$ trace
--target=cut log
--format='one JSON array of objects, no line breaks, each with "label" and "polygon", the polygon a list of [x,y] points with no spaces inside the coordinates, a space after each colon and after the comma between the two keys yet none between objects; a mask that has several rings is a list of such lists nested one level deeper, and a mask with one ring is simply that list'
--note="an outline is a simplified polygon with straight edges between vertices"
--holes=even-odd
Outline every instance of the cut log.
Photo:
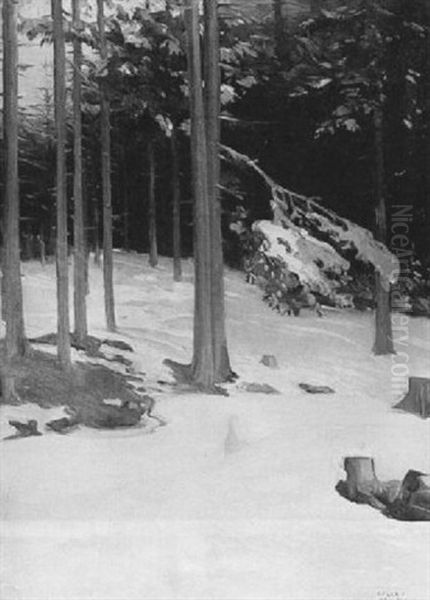
[{"label": "cut log", "polygon": [[420,416],[423,418],[430,418],[430,379],[422,377],[409,377],[409,389],[406,395],[394,408],[400,409]]}]

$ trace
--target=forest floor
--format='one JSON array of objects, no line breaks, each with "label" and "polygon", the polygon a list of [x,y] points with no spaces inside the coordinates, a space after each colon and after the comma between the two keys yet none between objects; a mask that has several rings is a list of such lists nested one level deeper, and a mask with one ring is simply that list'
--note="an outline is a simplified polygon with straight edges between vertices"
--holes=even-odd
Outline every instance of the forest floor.
[{"label": "forest floor", "polygon": [[[115,276],[118,334],[108,336],[104,327],[102,272],[92,264],[88,304],[91,335],[126,341],[135,352],[123,352],[127,363],[96,360],[130,377],[157,401],[155,412],[168,421],[165,428],[149,422],[142,428],[110,431],[81,428],[66,436],[44,431],[43,424],[64,414],[63,407],[30,403],[0,407],[0,438],[12,434],[8,419],[37,419],[43,436],[0,442],[1,520],[0,530],[1,600],[308,600],[426,600],[430,594],[430,525],[396,521],[367,506],[349,503],[335,492],[335,485],[343,476],[343,456],[373,455],[380,480],[401,479],[409,468],[430,471],[430,421],[391,409],[403,394],[392,388],[392,357],[372,356],[373,314],[330,310],[323,318],[304,310],[299,318],[277,315],[261,302],[261,291],[244,283],[242,274],[230,271],[226,273],[227,327],[233,368],[241,378],[227,387],[229,397],[180,393],[162,359],[191,360],[193,291],[191,262],[185,262],[184,282],[172,282],[171,261],[163,259],[157,269],[149,268],[146,256],[115,253]],[[23,265],[27,331],[32,338],[55,330],[55,266],[30,263]],[[427,376],[430,356],[430,320],[411,319],[399,350],[406,353],[410,375]],[[331,386],[335,394],[310,395],[298,387],[300,383]],[[280,394],[257,394],[246,391],[247,383],[271,384]],[[273,370],[259,363],[263,354],[275,354],[279,366]],[[73,350],[74,360],[87,361],[81,351]],[[106,353],[122,353],[108,346]]]}]

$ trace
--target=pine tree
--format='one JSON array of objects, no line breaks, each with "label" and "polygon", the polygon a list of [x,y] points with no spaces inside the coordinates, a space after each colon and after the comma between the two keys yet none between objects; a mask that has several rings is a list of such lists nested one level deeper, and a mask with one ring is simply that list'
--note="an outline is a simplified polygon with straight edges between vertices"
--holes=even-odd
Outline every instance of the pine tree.
[{"label": "pine tree", "polygon": [[194,202],[194,241],[195,289],[193,355],[190,371],[190,379],[199,387],[207,391],[216,390],[216,384],[232,377],[228,355],[225,331],[223,267],[220,206],[218,195],[219,165],[219,98],[220,92],[217,6],[204,1],[205,17],[205,58],[204,62],[205,84],[205,95],[203,95],[202,60],[199,31],[199,0],[188,0],[186,6],[186,19],[190,100],[192,179]]},{"label": "pine tree", "polygon": [[149,245],[149,262],[151,267],[155,268],[158,263],[157,229],[157,216],[156,207],[155,184],[155,155],[153,142],[150,140],[147,145],[148,163],[149,170],[148,193],[148,223]]},{"label": "pine tree", "polygon": [[171,152],[172,176],[171,174],[172,186],[173,239],[173,269],[174,281],[178,282],[182,280],[181,249],[181,224],[180,203],[181,199],[180,184],[179,162],[177,142],[177,133],[174,127],[170,138]]},{"label": "pine tree", "polygon": [[6,325],[6,368],[2,374],[3,399],[9,401],[15,394],[13,376],[8,370],[14,358],[24,355],[27,347],[24,328],[23,304],[20,265],[19,220],[20,207],[19,202],[18,147],[18,51],[17,28],[17,0],[4,0],[2,9],[3,31],[3,78],[4,100],[3,121],[5,152],[5,163],[4,167],[5,179],[4,249],[3,258],[2,299],[5,303],[4,310]]},{"label": "pine tree", "polygon": [[211,239],[210,214],[207,179],[207,155],[205,117],[203,94],[202,67],[199,30],[199,11],[198,0],[187,0],[186,9],[186,23],[187,31],[190,98],[192,181],[194,201],[194,240],[195,286],[194,322],[193,355],[191,369],[191,375],[193,382],[207,390],[213,388],[215,380],[211,318]]},{"label": "pine tree", "polygon": [[65,147],[66,141],[66,93],[65,70],[65,38],[63,24],[63,15],[62,0],[52,0],[53,33],[54,41],[54,92],[55,114],[56,148],[56,204],[57,222],[56,245],[57,293],[57,320],[58,342],[58,356],[60,363],[65,369],[69,369],[71,364],[69,317],[68,266],[67,212]]},{"label": "pine tree", "polygon": [[85,244],[83,195],[82,180],[82,122],[81,103],[82,77],[81,73],[82,63],[82,50],[80,38],[81,18],[81,7],[80,0],[73,0],[73,26],[75,35],[73,43],[74,66],[73,83],[73,112],[74,144],[73,148],[74,164],[73,194],[74,198],[74,332],[78,342],[83,342],[87,336],[86,283],[86,277],[87,261]]},{"label": "pine tree", "polygon": [[221,205],[219,191],[220,167],[219,149],[220,141],[220,72],[218,11],[217,4],[208,0],[204,0],[205,28],[205,50],[204,59],[205,89],[205,110],[207,153],[208,198],[210,211],[211,243],[211,314],[213,354],[215,380],[220,382],[225,381],[231,376],[231,369],[227,346],[225,325],[224,286],[224,264],[222,246],[221,215]]},{"label": "pine tree", "polygon": [[[113,278],[113,245],[112,222],[112,202],[111,179],[111,145],[110,122],[110,105],[105,84],[102,80],[100,87],[100,116],[102,167],[103,225],[103,268],[105,311],[107,330],[112,331],[116,330]],[[106,64],[108,57],[108,52],[104,18],[104,0],[97,0],[97,13],[98,29],[100,41],[100,56],[103,63]]]},{"label": "pine tree", "polygon": [[[385,187],[384,183],[385,179],[383,135],[383,110],[381,106],[377,106],[374,110],[375,158],[375,188],[376,210],[376,235],[377,239],[385,244],[387,235],[387,222],[385,198]],[[385,285],[379,273],[375,271],[376,310],[375,313],[375,340],[373,348],[373,352],[377,355],[382,355],[394,353],[393,339],[390,308],[390,295],[389,284]]]}]

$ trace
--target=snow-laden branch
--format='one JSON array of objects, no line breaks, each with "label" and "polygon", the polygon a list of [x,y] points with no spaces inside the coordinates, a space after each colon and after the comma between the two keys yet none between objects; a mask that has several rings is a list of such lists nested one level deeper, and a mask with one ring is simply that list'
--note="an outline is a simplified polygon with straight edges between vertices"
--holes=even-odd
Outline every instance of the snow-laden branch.
[{"label": "snow-laden branch", "polygon": [[[258,175],[266,185],[270,193],[273,218],[270,229],[265,222],[256,223],[256,228],[264,234],[268,241],[272,240],[270,253],[284,260],[299,277],[311,269],[313,277],[303,277],[312,288],[326,288],[327,276],[316,285],[315,268],[309,266],[309,261],[317,266],[323,272],[340,272],[348,269],[349,265],[345,260],[354,259],[372,265],[380,274],[386,289],[397,280],[399,272],[399,261],[382,242],[377,241],[369,230],[356,224],[321,205],[320,201],[291,191],[276,182],[250,157],[224,145],[220,149],[222,159],[238,166],[252,171]],[[303,266],[298,274],[299,263],[307,264],[306,270]],[[279,239],[285,240],[279,245]],[[278,228],[275,232],[272,227]]]}]

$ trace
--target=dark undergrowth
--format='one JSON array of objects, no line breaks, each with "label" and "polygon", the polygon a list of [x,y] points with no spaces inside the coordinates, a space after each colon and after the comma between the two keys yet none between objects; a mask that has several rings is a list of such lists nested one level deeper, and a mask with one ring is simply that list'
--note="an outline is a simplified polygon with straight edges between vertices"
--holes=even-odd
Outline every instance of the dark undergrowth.
[{"label": "dark undergrowth", "polygon": [[[17,395],[16,404],[30,402],[35,403],[42,407],[65,406],[78,407],[96,404],[108,399],[118,399],[124,401],[131,401],[143,398],[134,388],[127,375],[114,371],[102,365],[80,362],[74,363],[70,372],[64,371],[58,363],[54,355],[39,350],[31,349],[27,357],[15,360],[8,372],[14,376]],[[0,340],[0,366],[4,364],[4,348]],[[144,393],[144,387],[138,389]]]}]

